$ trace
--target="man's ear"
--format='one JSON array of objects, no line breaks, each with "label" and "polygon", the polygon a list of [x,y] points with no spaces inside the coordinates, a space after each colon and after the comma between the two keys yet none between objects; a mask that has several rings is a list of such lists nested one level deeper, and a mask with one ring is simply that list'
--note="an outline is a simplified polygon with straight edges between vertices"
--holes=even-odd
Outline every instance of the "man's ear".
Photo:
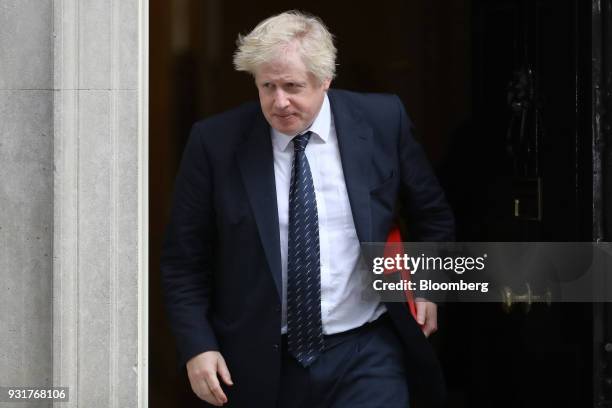
[{"label": "man's ear", "polygon": [[329,88],[331,83],[331,79],[328,79],[322,82],[324,83],[322,85],[324,89],[324,91],[327,91]]}]

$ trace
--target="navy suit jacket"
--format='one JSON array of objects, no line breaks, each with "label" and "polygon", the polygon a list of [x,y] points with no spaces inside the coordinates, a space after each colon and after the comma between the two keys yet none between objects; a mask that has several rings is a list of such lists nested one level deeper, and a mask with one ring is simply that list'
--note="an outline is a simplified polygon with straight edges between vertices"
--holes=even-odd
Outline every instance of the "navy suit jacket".
[{"label": "navy suit jacket", "polygon": [[[230,406],[274,407],[279,385],[280,370],[281,286],[281,262],[276,194],[270,129],[256,101],[194,124],[183,156],[175,186],[172,213],[163,248],[161,271],[170,325],[176,337],[181,367],[193,356],[206,351],[217,350],[224,356],[235,385],[226,389]],[[453,241],[453,218],[442,191],[422,150],[412,136],[412,125],[399,98],[393,95],[363,94],[329,89],[328,94],[338,138],[343,169],[357,235],[361,242],[384,242],[401,208],[413,241]],[[411,382],[435,403],[445,399],[444,383],[438,362],[427,340],[403,303],[388,303],[387,308],[406,349],[406,362]]]}]

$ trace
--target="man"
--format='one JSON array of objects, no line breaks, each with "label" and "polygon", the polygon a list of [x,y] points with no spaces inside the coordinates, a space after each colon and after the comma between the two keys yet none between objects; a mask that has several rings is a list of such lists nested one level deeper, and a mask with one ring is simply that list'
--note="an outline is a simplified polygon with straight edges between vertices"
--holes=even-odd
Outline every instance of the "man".
[{"label": "man", "polygon": [[413,239],[442,242],[453,239],[453,219],[443,195],[421,149],[411,136],[411,124],[398,97],[387,95],[367,95],[328,89],[335,74],[336,51],[330,34],[319,19],[291,11],[264,20],[246,37],[240,37],[234,60],[236,69],[253,74],[260,100],[194,124],[176,181],[173,211],[162,256],[162,272],[168,312],[179,350],[181,366],[186,366],[193,391],[202,399],[215,406],[258,407],[408,407],[409,390],[407,380],[422,386],[434,400],[443,401],[444,388],[438,364],[425,337],[436,330],[436,306],[429,302],[418,302],[418,326],[403,304],[383,304],[377,296],[361,296],[367,288],[357,274],[361,242],[385,241],[397,215],[399,198]]}]

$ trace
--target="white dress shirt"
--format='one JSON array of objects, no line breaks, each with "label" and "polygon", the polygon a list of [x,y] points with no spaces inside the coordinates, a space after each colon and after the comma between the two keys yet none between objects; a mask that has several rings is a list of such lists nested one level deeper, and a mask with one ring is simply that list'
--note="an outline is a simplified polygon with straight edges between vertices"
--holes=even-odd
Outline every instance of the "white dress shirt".
[{"label": "white dress shirt", "polygon": [[[324,334],[332,334],[345,331],[362,325],[379,317],[385,310],[380,298],[363,277],[364,265],[360,255],[360,244],[356,233],[342,167],[337,137],[328,98],[326,94],[321,109],[309,130],[313,132],[305,151],[312,175],[316,198],[319,223],[321,286],[321,309]],[[287,276],[288,222],[289,214],[288,203],[292,164],[294,153],[292,137],[272,129],[271,134],[273,147],[275,180],[277,197],[280,237],[282,270],[282,333],[286,333],[287,305]],[[364,296],[364,291],[372,291],[368,296]]]}]

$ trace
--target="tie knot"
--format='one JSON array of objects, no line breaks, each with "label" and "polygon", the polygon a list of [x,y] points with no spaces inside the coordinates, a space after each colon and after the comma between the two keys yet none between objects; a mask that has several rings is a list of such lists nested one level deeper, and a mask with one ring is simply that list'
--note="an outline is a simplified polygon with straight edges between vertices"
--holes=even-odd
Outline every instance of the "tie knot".
[{"label": "tie knot", "polygon": [[312,134],[312,133],[313,132],[309,131],[298,135],[293,138],[294,147],[294,151],[296,152],[305,151],[305,149],[307,145]]}]

